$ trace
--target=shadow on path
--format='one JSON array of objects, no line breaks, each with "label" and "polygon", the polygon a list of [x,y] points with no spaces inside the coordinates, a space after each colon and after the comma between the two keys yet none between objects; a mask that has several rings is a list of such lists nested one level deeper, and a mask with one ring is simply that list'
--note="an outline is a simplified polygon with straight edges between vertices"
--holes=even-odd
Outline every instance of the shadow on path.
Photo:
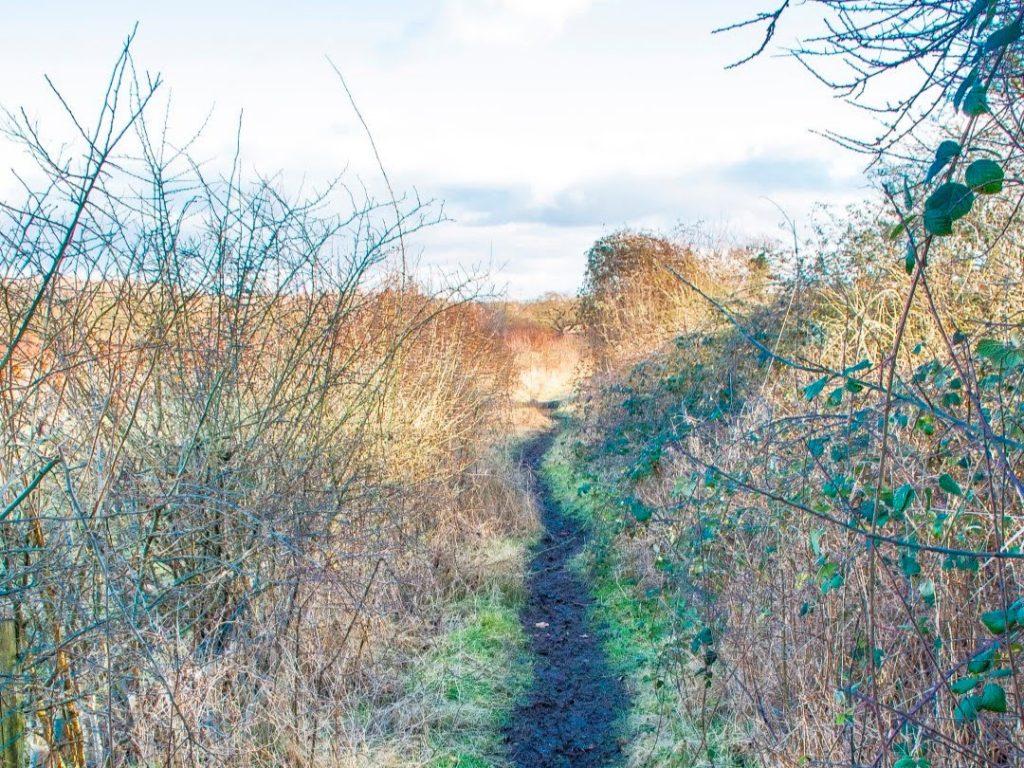
[{"label": "shadow on path", "polygon": [[619,765],[623,756],[616,726],[630,703],[621,682],[610,669],[589,616],[593,601],[586,583],[569,568],[569,562],[585,543],[580,524],[564,514],[537,472],[544,454],[554,439],[551,431],[535,439],[526,449],[524,460],[530,469],[539,503],[544,533],[534,552],[527,583],[528,597],[521,616],[534,660],[534,682],[524,701],[515,710],[505,736],[515,768],[604,768]]}]

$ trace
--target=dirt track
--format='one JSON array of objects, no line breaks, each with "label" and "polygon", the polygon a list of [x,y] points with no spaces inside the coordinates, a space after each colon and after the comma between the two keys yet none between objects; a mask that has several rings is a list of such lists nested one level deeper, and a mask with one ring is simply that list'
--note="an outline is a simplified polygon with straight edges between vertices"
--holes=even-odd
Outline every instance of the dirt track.
[{"label": "dirt track", "polygon": [[544,533],[536,548],[527,581],[528,595],[522,618],[533,656],[534,678],[531,690],[513,715],[506,736],[512,762],[517,768],[595,768],[619,765],[623,756],[615,726],[628,707],[628,697],[620,680],[612,674],[589,616],[592,598],[584,580],[569,568],[569,562],[584,544],[584,534],[579,525],[563,513],[538,475],[539,464],[553,437],[550,432],[529,444],[524,458],[534,478]]}]

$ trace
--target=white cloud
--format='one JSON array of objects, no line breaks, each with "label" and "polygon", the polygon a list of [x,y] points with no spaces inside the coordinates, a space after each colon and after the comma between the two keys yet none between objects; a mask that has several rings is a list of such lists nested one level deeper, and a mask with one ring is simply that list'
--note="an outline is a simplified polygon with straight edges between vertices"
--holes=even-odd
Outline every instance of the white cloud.
[{"label": "white cloud", "polygon": [[559,33],[571,19],[588,11],[594,4],[595,0],[448,0],[444,9],[444,17],[447,28],[455,38],[467,43],[513,43],[549,39]]},{"label": "white cloud", "polygon": [[[596,235],[620,225],[666,227],[681,219],[727,219],[739,234],[773,231],[778,213],[765,194],[800,219],[812,201],[842,203],[853,195],[863,159],[807,132],[835,128],[864,138],[877,129],[871,117],[836,100],[793,60],[770,57],[733,71],[722,67],[747,53],[754,38],[710,35],[710,29],[763,10],[764,0],[730,0],[718,3],[654,0],[339,0],[296,0],[293,5],[253,2],[186,0],[173,4],[100,3],[88,19],[57,11],[68,0],[38,0],[5,21],[10,43],[0,47],[0,71],[20,73],[0,83],[0,106],[25,108],[58,145],[68,122],[41,77],[48,72],[84,114],[93,115],[124,33],[140,17],[142,24],[135,52],[140,68],[162,72],[173,96],[172,138],[187,139],[216,107],[196,154],[216,167],[232,158],[239,113],[244,110],[243,149],[247,169],[318,184],[344,169],[357,197],[365,183],[378,197],[385,194],[369,142],[323,55],[327,53],[341,67],[369,123],[396,192],[445,201],[453,222],[430,230],[422,240],[425,261],[435,266],[498,266],[511,294],[526,295],[554,287],[571,290],[582,275],[582,254]],[[0,200],[22,196],[9,169],[26,165],[18,149],[0,139]],[[789,23],[780,33],[781,43],[799,32]]]}]

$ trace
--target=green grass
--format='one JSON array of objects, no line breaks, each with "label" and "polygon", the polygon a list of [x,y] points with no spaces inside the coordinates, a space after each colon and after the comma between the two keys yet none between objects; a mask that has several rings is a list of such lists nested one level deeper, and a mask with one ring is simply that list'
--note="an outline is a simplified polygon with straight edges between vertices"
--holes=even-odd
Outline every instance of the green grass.
[{"label": "green grass", "polygon": [[[415,666],[406,683],[411,694],[429,711],[432,724],[427,736],[429,760],[425,764],[431,768],[503,768],[507,763],[504,759],[501,735],[515,702],[529,684],[531,676],[525,636],[519,618],[523,597],[522,589],[510,588],[507,581],[497,581],[452,607],[446,628],[430,650]],[[502,541],[494,544],[503,549],[527,549],[529,541]]]},{"label": "green grass", "polygon": [[525,598],[524,564],[536,536],[490,538],[464,554],[465,567],[476,571],[471,591],[443,605],[439,627],[425,645],[409,650],[397,668],[402,672],[385,699],[363,702],[347,729],[362,737],[338,764],[340,768],[508,768],[502,736],[514,706],[531,683],[532,669],[519,614]]},{"label": "green grass", "polygon": [[629,739],[628,765],[655,768],[695,768],[699,766],[734,766],[743,764],[733,746],[741,735],[719,715],[702,718],[702,686],[689,666],[688,641],[679,631],[688,621],[687,607],[668,603],[658,590],[644,588],[620,544],[624,526],[621,503],[613,488],[600,483],[570,448],[571,428],[562,435],[547,456],[543,470],[552,492],[568,513],[577,517],[590,530],[589,542],[574,565],[590,579],[595,600],[594,619],[601,632],[605,652],[615,672],[625,677],[633,701],[624,732]]}]

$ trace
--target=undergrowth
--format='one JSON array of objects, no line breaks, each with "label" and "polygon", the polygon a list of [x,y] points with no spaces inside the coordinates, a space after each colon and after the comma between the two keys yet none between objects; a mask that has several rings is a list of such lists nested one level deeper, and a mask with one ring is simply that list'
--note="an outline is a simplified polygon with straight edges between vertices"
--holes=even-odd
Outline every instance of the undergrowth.
[{"label": "undergrowth", "polygon": [[[650,595],[672,638],[658,656],[666,682],[682,691],[671,728],[720,723],[745,753],[767,764],[893,765],[903,768],[943,765],[1012,764],[1019,750],[1020,546],[1021,377],[1024,365],[1017,334],[1020,296],[1018,228],[995,246],[966,232],[931,249],[930,300],[899,300],[908,276],[878,221],[854,211],[844,229],[812,243],[819,262],[814,275],[776,276],[766,284],[755,269],[713,287],[713,296],[680,273],[679,291],[703,296],[706,308],[664,318],[663,327],[687,328],[636,359],[605,343],[604,324],[623,322],[611,298],[590,337],[606,363],[580,393],[580,419],[565,456],[581,470],[574,491],[584,499],[601,493],[604,522],[640,598]],[[932,305],[952,308],[937,319]],[[895,316],[902,338],[890,328]]]},{"label": "undergrowth", "polygon": [[[447,608],[436,636],[407,664],[398,696],[391,705],[404,710],[398,726],[353,753],[362,755],[353,762],[360,766],[420,766],[424,768],[503,768],[507,765],[501,735],[515,701],[528,686],[531,674],[525,638],[519,617],[524,597],[521,565],[532,542],[528,537],[496,539],[485,544],[481,559],[490,565],[478,588]],[[380,715],[381,706],[367,707],[354,731],[365,733],[373,729],[370,721]]]},{"label": "undergrowth", "polygon": [[430,735],[431,752],[436,754],[428,765],[438,768],[490,768],[504,765],[500,733],[507,720],[513,702],[529,682],[529,665],[525,652],[525,637],[518,617],[522,599],[522,593],[493,587],[486,593],[469,599],[455,609],[457,618],[410,680],[411,686],[423,686],[439,723]]}]

